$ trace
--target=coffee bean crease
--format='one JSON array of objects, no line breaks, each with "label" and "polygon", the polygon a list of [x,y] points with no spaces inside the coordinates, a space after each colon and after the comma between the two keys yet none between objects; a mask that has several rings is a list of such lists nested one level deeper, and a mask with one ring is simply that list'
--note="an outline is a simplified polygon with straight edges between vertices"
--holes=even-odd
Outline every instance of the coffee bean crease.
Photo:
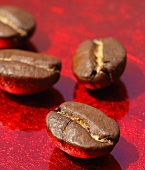
[{"label": "coffee bean crease", "polygon": [[38,65],[36,62],[35,64],[32,60],[32,62],[27,60],[19,60],[19,61],[14,59],[8,58],[0,58],[0,61],[4,61],[9,62],[13,61],[18,62],[29,65],[39,68],[49,71],[55,71],[53,70],[57,71],[57,69],[55,65],[53,68],[48,68],[48,65],[46,69],[46,66],[42,65],[41,66],[38,61]]},{"label": "coffee bean crease", "polygon": [[91,77],[94,78],[96,74],[97,74],[101,71],[107,75],[112,82],[112,74],[108,72],[108,71],[104,66],[105,61],[104,60],[103,47],[104,49],[103,45],[104,46],[102,41],[100,40],[95,39],[93,42],[95,45],[95,47],[94,54],[97,67],[95,71],[94,69],[91,74]]},{"label": "coffee bean crease", "polygon": [[2,12],[0,12],[0,22],[6,25],[7,25],[18,33],[22,36],[26,36],[27,35],[27,31],[26,31],[23,29],[19,27],[14,23],[13,22],[13,21],[8,18],[8,17],[4,15],[4,11]]},{"label": "coffee bean crease", "polygon": [[99,135],[95,135],[91,133],[90,128],[88,127],[84,121],[79,118],[74,116],[75,115],[72,116],[68,115],[64,112],[61,111],[61,108],[57,108],[59,109],[56,109],[56,113],[63,115],[65,117],[70,119],[71,121],[69,121],[65,128],[66,130],[66,128],[70,122],[73,121],[77,123],[87,131],[93,139],[99,142],[103,143],[107,143],[111,145],[113,144],[112,138],[109,136],[110,137],[106,137],[100,138]]},{"label": "coffee bean crease", "polygon": [[96,47],[95,48],[94,53],[96,60],[97,65],[98,65],[96,69],[97,73],[99,73],[104,67],[104,63],[103,48],[103,42],[99,40],[94,40],[94,43]]}]

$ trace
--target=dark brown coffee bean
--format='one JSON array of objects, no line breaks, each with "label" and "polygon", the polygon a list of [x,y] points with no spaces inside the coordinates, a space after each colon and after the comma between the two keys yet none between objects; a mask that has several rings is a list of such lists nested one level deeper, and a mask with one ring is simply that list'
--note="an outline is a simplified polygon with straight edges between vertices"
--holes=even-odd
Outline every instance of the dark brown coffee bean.
[{"label": "dark brown coffee bean", "polygon": [[98,39],[90,40],[86,41],[81,44],[80,45],[76,51],[76,52],[73,57],[73,62],[72,64],[73,68],[73,72],[79,82],[83,83],[87,88],[92,89],[98,89],[103,88],[111,84],[121,76],[124,71],[126,64],[126,52],[124,47],[116,40],[112,38],[101,38],[103,39]]},{"label": "dark brown coffee bean", "polygon": [[11,49],[6,49],[8,50],[0,50],[0,89],[13,94],[32,94],[37,93],[43,91],[47,89],[55,83],[57,82],[60,76],[60,72],[61,66],[60,60],[54,57],[49,56],[27,51]]},{"label": "dark brown coffee bean", "polygon": [[19,45],[23,42],[27,40],[31,36],[34,31],[35,27],[35,21],[32,15],[25,11],[19,8],[12,6],[0,6],[0,41],[1,43],[0,48],[4,48],[13,47]]},{"label": "dark brown coffee bean", "polygon": [[110,153],[118,141],[120,136],[120,132],[118,124],[112,119],[107,116],[106,114],[99,110],[91,106],[85,104],[74,102],[66,102],[62,104],[54,111],[49,112],[46,118],[46,124],[49,134],[52,138],[57,147],[58,147],[67,153],[73,156],[83,158],[92,158],[106,155],[106,154]]}]

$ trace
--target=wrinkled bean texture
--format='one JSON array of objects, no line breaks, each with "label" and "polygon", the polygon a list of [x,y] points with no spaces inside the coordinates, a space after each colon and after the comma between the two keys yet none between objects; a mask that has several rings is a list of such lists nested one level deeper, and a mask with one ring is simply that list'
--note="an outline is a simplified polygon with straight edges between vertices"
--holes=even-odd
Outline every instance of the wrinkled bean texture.
[{"label": "wrinkled bean texture", "polygon": [[72,66],[73,72],[75,76],[79,82],[84,84],[86,88],[91,89],[100,89],[105,87],[111,84],[115,81],[119,79],[119,78],[123,73],[125,69],[126,63],[126,51],[124,47],[118,41],[113,38],[109,37],[110,38],[105,38],[89,40],[84,42],[80,44],[75,53],[72,60]]},{"label": "wrinkled bean texture", "polygon": [[47,89],[57,82],[60,76],[61,63],[60,60],[55,57],[50,56],[32,52],[14,49],[7,49],[3,50],[0,50],[0,89],[1,89],[9,93],[22,95],[23,94],[33,94],[38,93]]},{"label": "wrinkled bean texture", "polygon": [[0,6],[0,48],[4,48],[13,47],[17,46],[25,42],[30,38],[34,31],[36,26],[36,23],[34,18],[31,14],[24,10],[16,7],[14,6]]},{"label": "wrinkled bean texture", "polygon": [[114,147],[118,141],[120,136],[120,132],[119,127],[116,121],[108,117],[106,114],[99,110],[91,106],[81,103],[69,101],[64,103],[59,106],[56,110],[49,112],[46,118],[46,128],[47,126],[48,133],[58,148],[73,156],[81,158],[93,158],[103,156],[111,152]]}]

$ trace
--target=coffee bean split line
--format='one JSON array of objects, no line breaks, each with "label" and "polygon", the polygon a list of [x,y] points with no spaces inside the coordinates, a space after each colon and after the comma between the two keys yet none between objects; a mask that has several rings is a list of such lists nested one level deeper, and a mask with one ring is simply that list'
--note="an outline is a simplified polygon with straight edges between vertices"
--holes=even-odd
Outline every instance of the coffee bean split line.
[{"label": "coffee bean split line", "polygon": [[27,33],[24,29],[20,28],[11,21],[13,20],[11,20],[1,13],[0,14],[0,22],[6,25],[7,25],[18,33],[22,36],[26,36],[27,34]]},{"label": "coffee bean split line", "polygon": [[65,117],[70,119],[70,120],[65,127],[63,131],[65,130],[69,123],[71,123],[73,121],[77,123],[87,131],[93,139],[99,142],[104,143],[113,144],[112,138],[110,136],[108,137],[100,138],[99,135],[95,135],[90,132],[90,128],[85,124],[87,123],[84,123],[84,121],[77,117],[75,117],[68,115],[64,112],[61,111],[61,108],[58,108],[54,111],[56,111],[56,113],[63,115]]},{"label": "coffee bean split line", "polygon": [[11,62],[12,61],[21,63],[26,64],[37,67],[38,68],[39,68],[49,71],[56,71],[59,69],[55,66],[52,68],[46,68],[42,65],[37,65],[38,61],[37,63],[29,62],[31,61],[22,60],[20,59],[19,61],[14,59],[8,58],[0,58],[0,62],[1,61]]},{"label": "coffee bean split line", "polygon": [[96,70],[98,74],[104,67],[104,63],[103,48],[103,42],[99,40],[96,40],[95,38],[94,42],[95,46],[96,46],[94,51],[94,55],[96,60],[97,67]]},{"label": "coffee bean split line", "polygon": [[100,40],[95,39],[94,41],[93,41],[96,46],[94,51],[94,55],[96,60],[95,59],[97,67],[95,71],[94,69],[91,74],[91,77],[94,78],[96,74],[97,74],[101,71],[105,73],[109,78],[112,82],[112,74],[110,73],[109,72],[104,66],[104,63],[108,63],[111,61],[106,61],[106,62],[104,61],[103,48],[103,42]]}]

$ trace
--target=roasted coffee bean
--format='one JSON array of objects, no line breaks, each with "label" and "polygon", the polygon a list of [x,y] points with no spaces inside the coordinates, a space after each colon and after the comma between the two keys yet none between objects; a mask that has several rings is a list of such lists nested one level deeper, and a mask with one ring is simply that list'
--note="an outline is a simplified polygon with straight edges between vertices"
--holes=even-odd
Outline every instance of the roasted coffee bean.
[{"label": "roasted coffee bean", "polygon": [[115,120],[109,118],[106,114],[99,110],[91,106],[85,104],[74,102],[66,102],[62,104],[54,111],[49,112],[46,118],[46,125],[48,132],[48,133],[56,145],[56,146],[72,156],[83,158],[91,158],[103,156],[111,152],[114,147],[118,141],[120,136],[120,132],[119,127]]},{"label": "roasted coffee bean", "polygon": [[57,82],[60,76],[61,63],[59,59],[50,56],[44,55],[37,53],[20,50],[12,49],[6,49],[4,50],[0,50],[0,89],[1,89],[9,93],[16,94],[31,94],[38,93],[47,89],[55,83]]},{"label": "roasted coffee bean", "polygon": [[0,48],[4,48],[13,47],[17,46],[28,40],[34,31],[35,27],[35,20],[32,15],[22,9],[12,6],[0,6]]},{"label": "roasted coffee bean", "polygon": [[73,72],[76,77],[78,81],[84,84],[86,88],[93,89],[98,89],[103,88],[111,84],[115,81],[121,76],[124,71],[126,64],[126,52],[124,47],[116,40],[112,38],[101,38],[103,39],[99,39],[89,40],[84,42],[79,46],[74,55],[72,64]]}]

